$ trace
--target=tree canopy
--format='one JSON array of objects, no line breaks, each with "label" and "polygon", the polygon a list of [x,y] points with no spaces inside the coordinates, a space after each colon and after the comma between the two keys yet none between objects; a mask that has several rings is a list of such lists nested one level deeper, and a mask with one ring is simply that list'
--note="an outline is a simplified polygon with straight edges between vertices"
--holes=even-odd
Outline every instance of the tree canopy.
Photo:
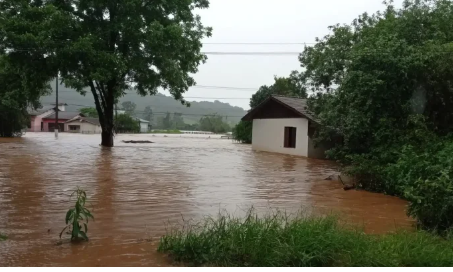
[{"label": "tree canopy", "polygon": [[452,195],[453,162],[445,157],[451,149],[451,138],[446,137],[453,132],[453,34],[453,2],[445,0],[406,0],[401,8],[395,8],[391,2],[386,4],[384,11],[371,15],[364,13],[349,25],[335,25],[330,28],[331,34],[317,40],[315,46],[307,46],[299,58],[303,69],[300,75],[301,83],[313,94],[310,98],[310,107],[318,116],[323,126],[318,135],[318,140],[331,140],[333,136],[341,135],[343,142],[337,142],[337,146],[328,152],[329,156],[344,164],[346,172],[355,175],[364,188],[402,196],[411,201],[409,213],[413,215],[426,227],[446,229],[452,226],[451,214],[453,207],[450,200]]},{"label": "tree canopy", "polygon": [[117,1],[107,0],[90,1],[86,0],[40,0],[5,0],[0,2],[1,47],[8,52],[8,57],[15,60],[25,60],[24,65],[39,65],[43,73],[55,75],[59,72],[62,83],[84,94],[87,87],[94,98],[102,129],[102,146],[113,146],[113,119],[114,105],[127,90],[134,90],[142,95],[152,95],[157,93],[158,88],[166,89],[175,99],[186,105],[182,94],[196,83],[191,75],[197,72],[198,66],[206,60],[206,56],[201,53],[202,39],[211,35],[211,29],[203,26],[199,16],[194,14],[195,9],[209,8],[208,0],[192,0],[180,1],[176,0],[156,1],[126,0]]},{"label": "tree canopy", "polygon": [[43,95],[49,92],[48,80],[51,78],[40,70],[38,66],[34,67],[29,67],[23,66],[23,62],[20,58],[13,62],[4,54],[0,54],[0,137],[10,137],[20,135],[30,122],[27,110],[31,109],[35,109],[40,106],[39,102],[39,98]]}]

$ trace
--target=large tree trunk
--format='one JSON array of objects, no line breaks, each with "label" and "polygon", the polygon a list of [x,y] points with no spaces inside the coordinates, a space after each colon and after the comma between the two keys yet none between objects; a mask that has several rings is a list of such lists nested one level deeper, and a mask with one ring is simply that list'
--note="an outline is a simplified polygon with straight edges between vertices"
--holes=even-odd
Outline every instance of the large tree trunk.
[{"label": "large tree trunk", "polygon": [[102,128],[101,145],[107,147],[114,147],[114,116],[113,112],[114,104],[114,93],[112,89],[105,90],[103,82],[96,82],[96,88],[93,81],[89,82],[92,91],[95,102],[96,108],[99,116],[99,120]]},{"label": "large tree trunk", "polygon": [[113,147],[114,145],[113,137],[114,133],[112,128],[110,131],[106,130],[103,130],[102,133],[102,140],[101,145],[107,147]]},{"label": "large tree trunk", "polygon": [[114,122],[113,99],[106,98],[106,107],[104,113],[104,117],[103,119],[104,123],[102,126],[102,140],[101,145],[107,147],[113,147],[114,145]]}]

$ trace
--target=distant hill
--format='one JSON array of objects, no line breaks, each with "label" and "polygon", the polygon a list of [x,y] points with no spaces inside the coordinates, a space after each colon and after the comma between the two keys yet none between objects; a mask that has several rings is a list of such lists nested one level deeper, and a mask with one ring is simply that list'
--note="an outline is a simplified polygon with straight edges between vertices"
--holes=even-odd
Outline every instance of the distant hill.
[{"label": "distant hill", "polygon": [[[166,112],[174,113],[174,112],[183,114],[184,121],[189,124],[192,124],[196,122],[204,115],[217,114],[225,117],[226,121],[231,124],[237,124],[246,113],[246,112],[243,108],[232,106],[229,104],[218,101],[210,102],[206,101],[200,102],[190,102],[191,106],[189,107],[183,106],[180,102],[175,100],[171,97],[160,94],[153,96],[147,96],[143,97],[135,93],[129,93],[122,97],[117,107],[120,108],[122,102],[131,101],[137,105],[136,112],[136,117],[143,117],[143,112],[146,106],[150,106],[155,116],[165,116]],[[61,85],[59,87],[59,103],[67,103],[66,111],[78,112],[78,109],[87,106],[94,107],[94,100],[90,91],[84,96],[74,90],[65,87]],[[44,106],[55,102],[55,93],[54,92],[50,95],[41,98],[41,102]]]}]

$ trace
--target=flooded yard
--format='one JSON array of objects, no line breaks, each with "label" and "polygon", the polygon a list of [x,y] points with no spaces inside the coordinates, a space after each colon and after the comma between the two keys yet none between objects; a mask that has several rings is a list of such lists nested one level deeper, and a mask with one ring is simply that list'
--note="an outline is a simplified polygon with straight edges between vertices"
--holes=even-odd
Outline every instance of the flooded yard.
[{"label": "flooded yard", "polygon": [[[0,231],[8,234],[8,240],[0,243],[0,266],[152,266],[171,265],[166,259],[156,252],[157,241],[165,231],[166,222],[177,222],[182,219],[199,219],[206,215],[214,215],[221,209],[239,215],[252,206],[265,212],[269,207],[295,211],[302,208],[325,212],[340,212],[347,220],[363,225],[368,232],[380,233],[401,228],[409,228],[413,222],[405,216],[405,201],[392,197],[360,191],[344,191],[340,182],[324,180],[327,176],[336,173],[336,165],[331,162],[267,153],[253,152],[250,145],[233,144],[231,140],[223,140],[208,136],[162,135],[121,135],[115,138],[116,147],[109,149],[99,147],[100,135],[61,134],[56,141],[52,133],[27,133],[24,138],[0,139]],[[95,218],[89,225],[90,243],[56,245],[60,231],[64,226],[65,213],[73,204],[68,195],[78,186],[87,192],[90,207]],[[151,140],[153,144],[124,144],[121,140]]]}]

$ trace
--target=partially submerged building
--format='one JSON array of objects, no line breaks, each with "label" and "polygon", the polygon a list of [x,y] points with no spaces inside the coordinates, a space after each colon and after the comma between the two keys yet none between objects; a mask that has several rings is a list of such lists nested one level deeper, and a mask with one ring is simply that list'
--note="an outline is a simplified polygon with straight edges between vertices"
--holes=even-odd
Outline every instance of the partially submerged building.
[{"label": "partially submerged building", "polygon": [[244,121],[253,121],[252,140],[252,149],[259,151],[263,151],[279,153],[314,158],[325,158],[326,147],[322,146],[316,146],[313,139],[316,130],[320,124],[314,116],[308,109],[306,99],[280,96],[271,96],[249,112],[241,119]]}]

